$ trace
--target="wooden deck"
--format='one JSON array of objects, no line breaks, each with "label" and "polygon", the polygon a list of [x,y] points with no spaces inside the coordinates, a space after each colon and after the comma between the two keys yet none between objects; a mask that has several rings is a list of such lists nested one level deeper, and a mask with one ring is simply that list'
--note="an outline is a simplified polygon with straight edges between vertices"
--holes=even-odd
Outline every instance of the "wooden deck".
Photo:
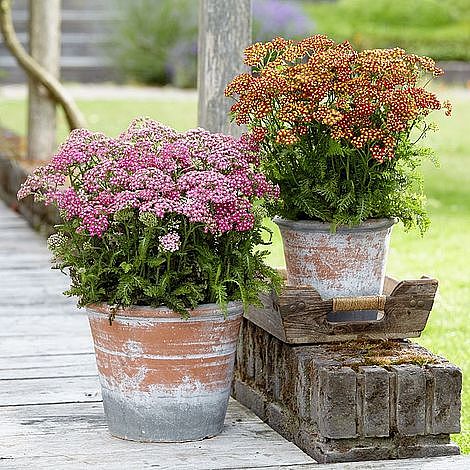
[{"label": "wooden deck", "polygon": [[77,311],[72,300],[60,295],[67,286],[67,278],[60,273],[49,269],[49,257],[44,240],[31,229],[23,219],[8,209],[0,200],[0,469],[145,469],[149,468],[170,469],[316,469],[428,469],[432,470],[470,469],[470,459],[464,457],[325,465],[319,465],[294,445],[283,438],[236,401],[231,401],[224,431],[220,436],[199,442],[180,444],[147,444],[125,441],[113,438],[108,434],[103,414],[91,340],[86,317],[82,311]]}]

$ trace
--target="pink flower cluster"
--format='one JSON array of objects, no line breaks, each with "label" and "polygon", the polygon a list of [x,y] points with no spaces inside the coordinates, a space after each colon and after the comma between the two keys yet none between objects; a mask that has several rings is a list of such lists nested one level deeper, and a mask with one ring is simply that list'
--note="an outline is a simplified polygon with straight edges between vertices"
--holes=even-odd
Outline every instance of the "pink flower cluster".
[{"label": "pink flower cluster", "polygon": [[179,234],[175,232],[170,232],[160,237],[159,238],[159,242],[160,248],[164,251],[173,252],[177,251],[180,247],[181,246],[181,242]]},{"label": "pink flower cluster", "polygon": [[[18,194],[18,199],[33,194],[37,200],[43,200],[47,204],[56,204],[66,220],[79,219],[79,230],[94,236],[101,236],[109,227],[114,215],[123,209],[134,209],[141,213],[150,213],[160,218],[170,215],[185,215],[191,223],[202,223],[205,230],[214,233],[250,230],[254,225],[253,204],[257,198],[278,198],[278,188],[272,185],[258,170],[259,158],[257,144],[245,135],[238,139],[222,134],[213,134],[200,128],[180,133],[150,119],[140,118],[133,121],[127,130],[115,139],[83,129],[73,131],[49,164],[36,170],[24,183]],[[175,247],[177,239],[160,240],[161,246]]]}]

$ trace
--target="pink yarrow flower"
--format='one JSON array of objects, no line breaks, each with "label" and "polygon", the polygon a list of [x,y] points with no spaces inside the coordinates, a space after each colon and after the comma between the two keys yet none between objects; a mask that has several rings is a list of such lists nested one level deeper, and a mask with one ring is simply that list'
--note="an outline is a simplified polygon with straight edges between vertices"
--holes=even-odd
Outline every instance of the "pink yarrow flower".
[{"label": "pink yarrow flower", "polygon": [[181,245],[181,242],[179,234],[175,232],[170,232],[160,237],[159,238],[159,247],[164,251],[173,252],[178,251]]},{"label": "pink yarrow flower", "polygon": [[[22,198],[32,194],[38,200],[43,200],[47,204],[55,204],[67,220],[77,219],[79,223],[77,231],[99,237],[112,227],[115,213],[125,210],[132,210],[137,214],[150,213],[160,221],[167,218],[186,218],[189,223],[202,224],[204,231],[219,234],[231,231],[246,231],[252,229],[254,224],[253,205],[256,199],[271,199],[279,197],[279,189],[271,184],[258,169],[259,161],[258,146],[248,135],[238,139],[224,134],[213,134],[200,128],[181,133],[149,119],[139,118],[132,122],[127,130],[114,139],[82,129],[73,131],[49,164],[34,171],[19,191],[18,197]],[[179,235],[175,232],[170,232],[159,240],[163,250],[172,251],[179,248]]]}]

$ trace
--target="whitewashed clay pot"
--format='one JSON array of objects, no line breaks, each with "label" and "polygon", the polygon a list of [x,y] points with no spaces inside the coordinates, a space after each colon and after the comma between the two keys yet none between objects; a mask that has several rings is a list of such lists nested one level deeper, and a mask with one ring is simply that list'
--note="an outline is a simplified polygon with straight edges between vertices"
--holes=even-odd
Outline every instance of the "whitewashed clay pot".
[{"label": "whitewashed clay pot", "polygon": [[168,308],[133,307],[117,310],[113,322],[109,322],[110,308],[104,304],[87,306],[88,316],[94,342],[105,413],[111,435],[125,439],[152,442],[178,442],[198,440],[217,435],[222,431],[232,384],[233,371],[239,328],[242,316],[242,304],[237,302],[229,304],[227,318],[216,304],[202,305],[191,311],[191,317],[187,320]]},{"label": "whitewashed clay pot", "polygon": [[[355,227],[350,228],[343,226],[338,227],[335,233],[331,233],[330,224],[316,221],[294,221],[276,218],[275,222],[279,227],[283,242],[287,274],[287,284],[295,286],[313,286],[324,299],[343,297],[373,296],[382,294],[385,277],[386,264],[392,226],[396,223],[396,219],[370,219]],[[332,314],[331,320],[369,320],[377,318],[377,312],[364,311],[350,313],[344,312]]]}]

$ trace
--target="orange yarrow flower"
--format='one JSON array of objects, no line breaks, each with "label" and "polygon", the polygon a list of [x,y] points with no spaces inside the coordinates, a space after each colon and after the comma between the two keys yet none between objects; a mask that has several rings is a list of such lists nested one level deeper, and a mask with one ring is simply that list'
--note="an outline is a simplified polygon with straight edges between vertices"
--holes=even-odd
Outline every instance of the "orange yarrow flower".
[{"label": "orange yarrow flower", "polygon": [[449,102],[440,102],[436,95],[419,86],[419,79],[426,74],[437,76],[444,72],[429,58],[406,53],[403,49],[375,49],[358,52],[347,41],[338,44],[323,35],[316,35],[299,41],[293,41],[278,37],[269,42],[253,44],[245,50],[245,63],[252,68],[252,73],[238,75],[227,86],[225,94],[235,99],[231,111],[238,124],[248,124],[256,134],[256,140],[273,139],[279,145],[295,145],[304,136],[308,136],[309,127],[320,126],[342,145],[368,150],[372,158],[381,161],[393,158],[395,145],[401,133],[409,130],[416,120],[423,118],[431,111],[444,108],[446,115],[450,115],[451,107]]}]

